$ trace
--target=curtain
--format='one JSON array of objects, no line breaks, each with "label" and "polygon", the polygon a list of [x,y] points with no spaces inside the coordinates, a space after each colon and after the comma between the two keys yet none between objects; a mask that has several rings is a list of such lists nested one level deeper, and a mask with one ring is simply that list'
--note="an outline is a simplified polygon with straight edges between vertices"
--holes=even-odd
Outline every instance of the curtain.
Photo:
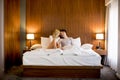
[{"label": "curtain", "polygon": [[107,45],[108,43],[107,48],[108,52],[107,59],[107,63],[113,70],[117,71],[118,59],[117,55],[118,57],[118,4],[117,6],[118,0],[115,0],[113,1],[108,5],[107,6],[106,8],[107,22],[106,21],[108,32],[107,30],[108,34],[108,36],[107,40],[108,38],[107,42],[108,40]]},{"label": "curtain", "polygon": [[[110,5],[106,6],[106,10],[105,21],[105,49],[107,52],[108,53],[108,29],[109,21],[108,22],[109,18],[109,6]],[[105,63],[103,64],[108,65],[108,59],[107,61],[108,57],[108,55],[107,53],[107,56],[105,60]]]}]

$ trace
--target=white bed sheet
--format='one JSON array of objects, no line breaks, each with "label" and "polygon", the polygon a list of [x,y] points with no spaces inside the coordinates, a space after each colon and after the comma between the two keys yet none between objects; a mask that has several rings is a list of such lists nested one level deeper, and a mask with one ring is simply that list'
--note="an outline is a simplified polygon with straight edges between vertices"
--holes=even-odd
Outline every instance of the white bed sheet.
[{"label": "white bed sheet", "polygon": [[90,50],[86,50],[81,48],[75,47],[73,47],[73,48],[65,50],[57,49],[38,49],[27,52],[23,54],[23,65],[33,65],[48,66],[101,66],[101,59],[100,55],[95,52],[91,49]]}]

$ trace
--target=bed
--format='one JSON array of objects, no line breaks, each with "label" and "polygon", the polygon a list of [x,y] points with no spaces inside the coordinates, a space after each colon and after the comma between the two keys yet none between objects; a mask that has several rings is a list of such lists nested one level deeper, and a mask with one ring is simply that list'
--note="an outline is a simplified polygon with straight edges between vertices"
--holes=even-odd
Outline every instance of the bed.
[{"label": "bed", "polygon": [[[101,62],[101,57],[95,52],[90,48],[90,49],[86,49],[86,45],[81,47],[75,46],[71,48],[66,50],[56,49],[47,49],[43,48],[37,49],[27,52],[26,51],[23,55],[23,76],[28,77],[52,77],[59,78],[57,77],[68,78],[100,78],[100,71],[102,67]],[[88,48],[88,44],[87,47]]]}]

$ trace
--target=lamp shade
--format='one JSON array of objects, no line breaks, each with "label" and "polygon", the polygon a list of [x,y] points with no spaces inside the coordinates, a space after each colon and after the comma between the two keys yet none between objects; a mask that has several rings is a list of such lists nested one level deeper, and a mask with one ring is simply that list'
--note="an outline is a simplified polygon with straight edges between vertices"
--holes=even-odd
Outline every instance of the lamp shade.
[{"label": "lamp shade", "polygon": [[102,33],[97,33],[96,35],[96,39],[104,39],[104,34]]},{"label": "lamp shade", "polygon": [[27,39],[34,39],[34,34],[27,34]]}]

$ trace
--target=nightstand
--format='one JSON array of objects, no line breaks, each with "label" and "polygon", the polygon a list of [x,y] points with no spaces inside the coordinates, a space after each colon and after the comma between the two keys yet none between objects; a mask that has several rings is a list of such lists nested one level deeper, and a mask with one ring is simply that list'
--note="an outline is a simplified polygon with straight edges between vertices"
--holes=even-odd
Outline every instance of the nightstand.
[{"label": "nightstand", "polygon": [[28,49],[29,50],[23,50],[23,54],[24,53],[28,51],[32,51]]},{"label": "nightstand", "polygon": [[107,55],[106,50],[100,49],[95,49],[94,51],[98,53],[101,57],[102,59],[101,60],[101,64],[104,65],[105,65],[106,55]]}]

